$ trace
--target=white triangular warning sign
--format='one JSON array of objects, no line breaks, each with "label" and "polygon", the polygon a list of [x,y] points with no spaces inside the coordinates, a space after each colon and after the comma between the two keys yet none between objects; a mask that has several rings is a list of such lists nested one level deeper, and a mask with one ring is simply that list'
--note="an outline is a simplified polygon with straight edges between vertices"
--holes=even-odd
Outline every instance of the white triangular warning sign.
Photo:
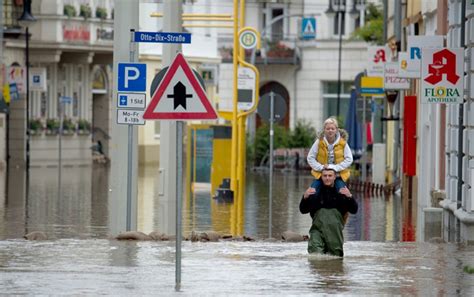
[{"label": "white triangular warning sign", "polygon": [[143,118],[147,120],[159,119],[184,120],[211,119],[216,119],[217,115],[213,107],[210,103],[204,90],[182,54],[178,54],[168,69],[152,97],[149,104],[146,109]]},{"label": "white triangular warning sign", "polygon": [[315,29],[312,22],[310,21],[306,21],[306,24],[303,31],[304,34],[311,34],[315,32]]}]

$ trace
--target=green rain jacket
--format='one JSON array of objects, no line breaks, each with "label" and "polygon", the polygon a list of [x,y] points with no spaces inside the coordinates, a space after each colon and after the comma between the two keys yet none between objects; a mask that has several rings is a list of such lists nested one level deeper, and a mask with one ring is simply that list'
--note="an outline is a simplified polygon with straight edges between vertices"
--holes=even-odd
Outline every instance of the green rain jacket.
[{"label": "green rain jacket", "polygon": [[348,212],[355,214],[358,209],[358,205],[354,198],[349,198],[344,195],[337,193],[334,187],[323,186],[317,195],[311,195],[306,199],[303,197],[300,203],[300,212],[303,214],[309,213],[313,219],[313,222],[309,232],[310,236],[308,244],[308,253],[315,253],[328,254],[343,257],[343,245],[344,241],[342,232],[344,225],[343,217]]}]

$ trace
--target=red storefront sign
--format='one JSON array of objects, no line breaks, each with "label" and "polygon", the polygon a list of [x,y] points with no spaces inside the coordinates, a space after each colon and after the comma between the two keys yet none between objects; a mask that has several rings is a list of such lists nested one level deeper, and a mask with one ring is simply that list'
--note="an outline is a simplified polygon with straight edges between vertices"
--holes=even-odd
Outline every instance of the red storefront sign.
[{"label": "red storefront sign", "polygon": [[408,176],[416,176],[416,158],[417,148],[416,144],[417,114],[417,96],[405,96],[403,123],[404,130],[403,135],[404,139],[403,154],[403,172]]},{"label": "red storefront sign", "polygon": [[91,35],[88,27],[80,25],[76,26],[69,26],[63,25],[63,39],[69,41],[78,41],[89,42],[90,40]]}]

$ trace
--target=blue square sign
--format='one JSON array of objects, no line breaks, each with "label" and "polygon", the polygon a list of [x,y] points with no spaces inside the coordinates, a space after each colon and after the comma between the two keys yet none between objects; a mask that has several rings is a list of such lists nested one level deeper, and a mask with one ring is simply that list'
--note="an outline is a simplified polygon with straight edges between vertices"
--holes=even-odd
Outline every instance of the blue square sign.
[{"label": "blue square sign", "polygon": [[142,63],[118,63],[118,92],[146,92],[146,64]]},{"label": "blue square sign", "polygon": [[33,75],[33,83],[40,83],[40,75]]}]

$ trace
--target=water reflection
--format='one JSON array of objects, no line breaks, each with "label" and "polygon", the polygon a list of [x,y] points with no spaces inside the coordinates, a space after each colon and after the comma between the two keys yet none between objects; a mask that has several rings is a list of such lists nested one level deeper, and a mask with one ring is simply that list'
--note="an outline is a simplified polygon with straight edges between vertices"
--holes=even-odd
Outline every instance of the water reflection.
[{"label": "water reflection", "polygon": [[[108,237],[109,170],[107,167],[63,168],[61,197],[58,199],[58,177],[56,168],[31,168],[30,173],[30,182],[28,198],[26,196],[25,175],[23,170],[12,170],[8,183],[8,195],[2,197],[4,202],[0,208],[2,224],[0,224],[0,238],[19,238],[28,232],[37,230],[46,232],[50,237],[62,238],[81,237]],[[227,202],[211,198],[210,187],[205,184],[194,184],[195,192],[186,196],[183,205],[183,230],[185,235],[193,231],[200,232],[212,230],[227,234],[238,235],[247,235],[261,238],[269,236],[268,229],[269,206],[268,189],[269,185],[267,172],[248,172],[245,199]],[[372,197],[361,194],[355,194],[359,207],[358,213],[350,216],[344,232],[347,241],[399,241],[409,225],[405,224],[401,233],[400,226],[402,205],[399,196],[382,196]],[[278,238],[283,231],[290,230],[306,235],[311,224],[310,216],[299,214],[299,203],[303,190],[311,183],[312,177],[306,174],[276,171],[274,175],[272,236]],[[157,183],[158,167],[140,167],[138,181],[138,230],[146,233],[163,230],[159,218],[161,214]],[[6,178],[0,179],[5,184]]]}]

